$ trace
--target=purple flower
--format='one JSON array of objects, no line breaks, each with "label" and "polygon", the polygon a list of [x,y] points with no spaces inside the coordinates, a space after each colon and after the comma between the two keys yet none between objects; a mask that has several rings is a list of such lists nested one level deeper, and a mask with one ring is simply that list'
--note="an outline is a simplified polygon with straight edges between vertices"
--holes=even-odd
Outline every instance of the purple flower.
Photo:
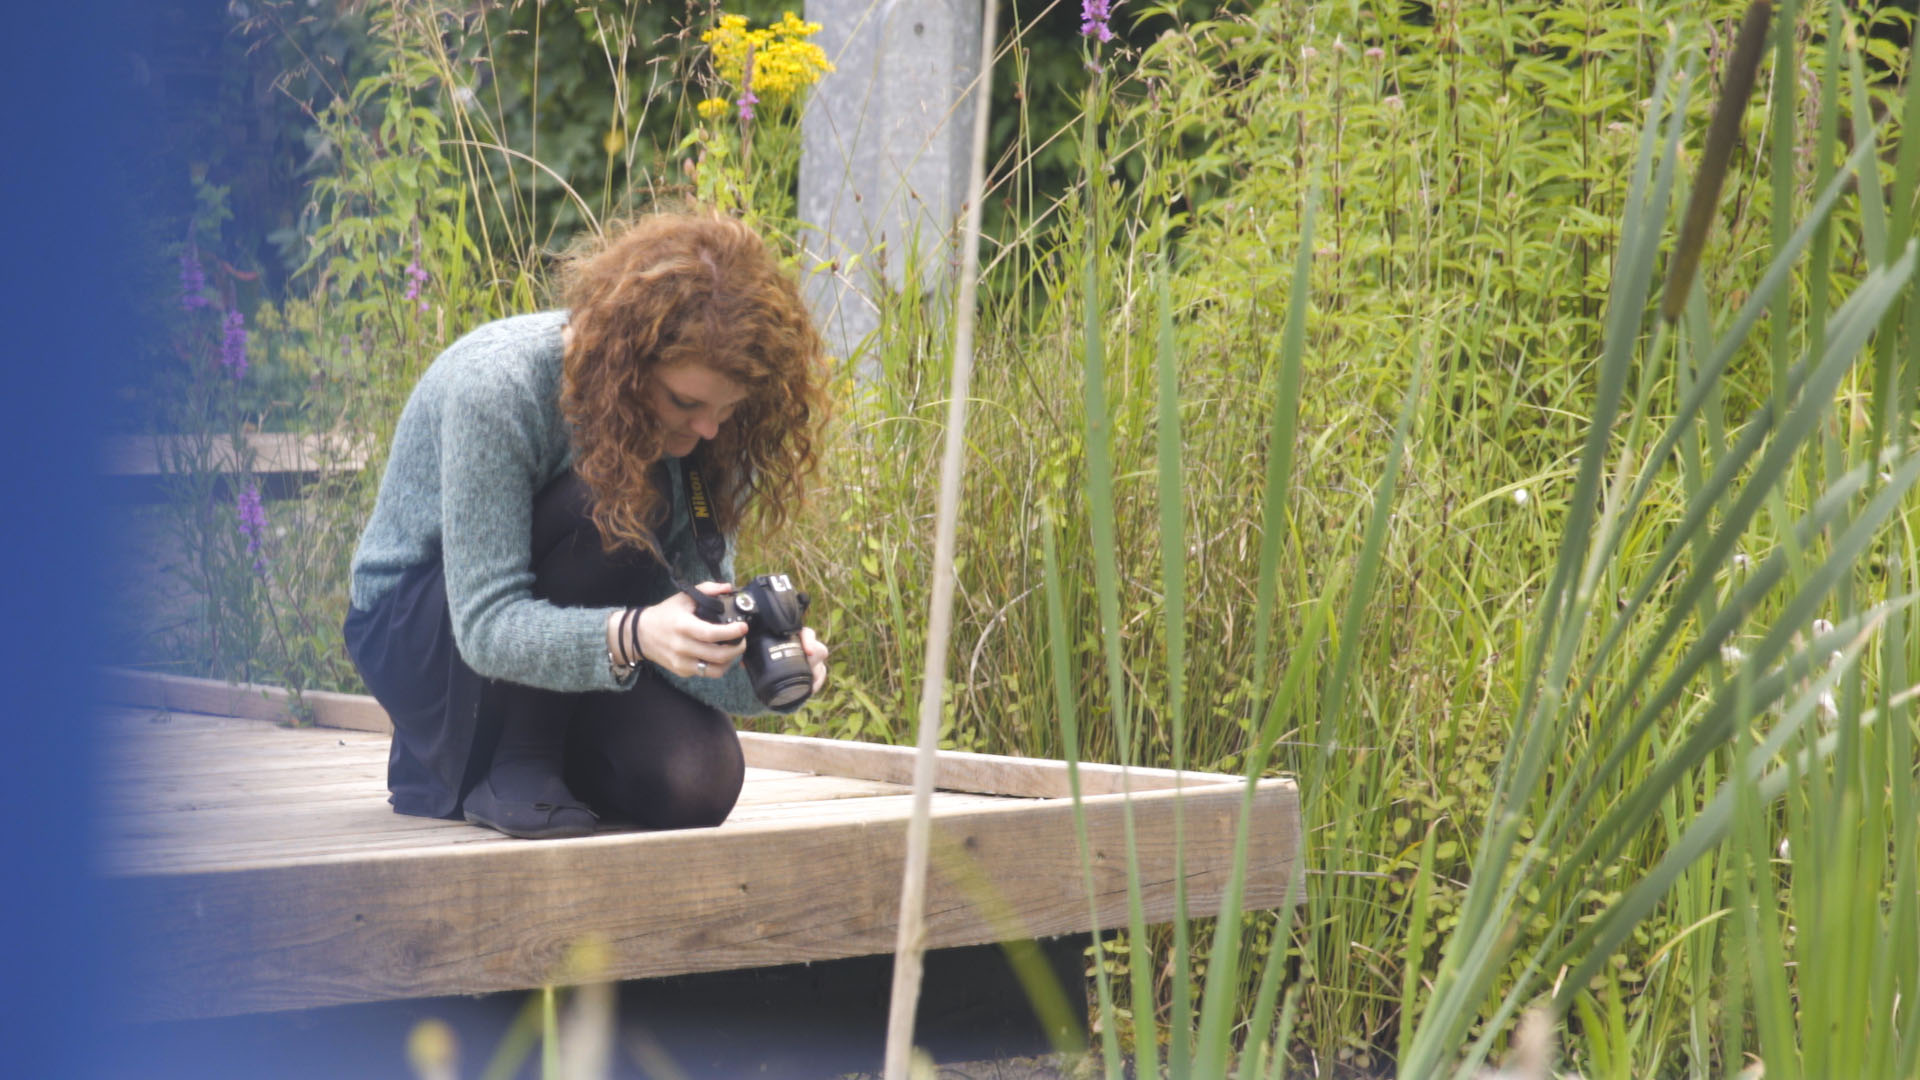
[{"label": "purple flower", "polygon": [[429,280],[430,274],[422,268],[416,255],[404,271],[410,282],[404,294],[404,300],[417,301],[420,312],[429,310],[429,304],[421,295],[422,286]]},{"label": "purple flower", "polygon": [[224,334],[221,351],[221,364],[231,378],[237,381],[244,377],[248,369],[247,346],[248,334],[245,324],[245,317],[237,310],[229,310],[223,321]]},{"label": "purple flower", "polygon": [[236,503],[236,511],[240,531],[247,541],[247,553],[254,559],[254,569],[263,574],[267,568],[263,548],[267,527],[267,518],[256,482],[249,479],[245,488],[239,493]]},{"label": "purple flower", "polygon": [[203,268],[198,256],[196,246],[189,244],[181,254],[179,271],[181,296],[181,305],[184,310],[191,311],[208,307],[210,303],[205,295],[206,282]]},{"label": "purple flower", "polygon": [[1115,0],[1082,0],[1083,20],[1080,32],[1083,36],[1093,37],[1100,43],[1110,42],[1114,36],[1109,25]]},{"label": "purple flower", "polygon": [[736,102],[739,112],[740,121],[744,123],[752,121],[754,117],[754,107],[760,100],[754,93],[751,86],[754,70],[754,56],[749,52],[743,66],[742,79],[742,91]]}]

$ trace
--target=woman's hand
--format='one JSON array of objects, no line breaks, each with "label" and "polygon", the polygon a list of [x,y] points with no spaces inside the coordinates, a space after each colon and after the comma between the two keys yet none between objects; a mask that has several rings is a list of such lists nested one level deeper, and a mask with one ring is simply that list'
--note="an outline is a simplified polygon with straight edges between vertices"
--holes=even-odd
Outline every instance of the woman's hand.
[{"label": "woman's hand", "polygon": [[[639,634],[644,657],[659,667],[682,677],[720,678],[742,655],[747,627],[745,623],[716,624],[707,622],[696,614],[692,599],[680,592],[661,602],[640,611]],[[725,595],[733,590],[729,583],[703,582],[696,587],[709,596]]]},{"label": "woman's hand", "polygon": [[811,627],[803,627],[801,631],[801,642],[812,672],[812,694],[818,694],[824,685],[827,675],[826,661],[829,650],[819,639]]}]

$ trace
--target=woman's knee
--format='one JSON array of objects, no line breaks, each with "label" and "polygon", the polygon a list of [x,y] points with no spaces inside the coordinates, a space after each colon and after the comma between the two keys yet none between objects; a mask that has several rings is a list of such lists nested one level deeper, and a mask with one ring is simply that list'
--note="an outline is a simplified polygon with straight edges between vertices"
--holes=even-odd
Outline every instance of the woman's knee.
[{"label": "woman's knee", "polygon": [[743,787],[745,765],[737,734],[726,715],[663,685],[664,694],[650,695],[649,707],[620,710],[618,714],[597,716],[582,751],[595,759],[589,771],[596,775],[597,794],[621,815],[649,828],[686,828],[718,825],[728,817]]},{"label": "woman's knee", "polygon": [[736,732],[722,714],[714,713],[715,721],[699,739],[671,748],[654,777],[654,791],[641,793],[656,827],[665,828],[711,827],[723,823],[736,803],[744,783],[744,762]]}]

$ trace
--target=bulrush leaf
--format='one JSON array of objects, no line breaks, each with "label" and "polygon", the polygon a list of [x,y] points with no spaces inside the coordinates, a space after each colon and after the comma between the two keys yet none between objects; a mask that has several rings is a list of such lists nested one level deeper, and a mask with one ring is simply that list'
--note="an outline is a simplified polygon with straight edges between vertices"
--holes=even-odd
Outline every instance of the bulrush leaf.
[{"label": "bulrush leaf", "polygon": [[[1167,267],[1163,259],[1154,276],[1158,312],[1157,363],[1159,408],[1157,421],[1158,493],[1165,618],[1169,718],[1174,769],[1186,769],[1185,675],[1186,558],[1177,354]],[[1184,803],[1174,803],[1173,826],[1175,865],[1174,888],[1175,901],[1173,975],[1170,988],[1169,1033],[1169,1069],[1171,1080],[1185,1080],[1190,1062],[1192,1007],[1184,848]]]},{"label": "bulrush leaf", "polygon": [[[1225,1074],[1238,983],[1241,920],[1254,786],[1264,771],[1279,719],[1299,690],[1307,661],[1324,628],[1330,594],[1324,595],[1289,664],[1289,669],[1246,756],[1246,780],[1230,877],[1221,901],[1202,999],[1191,1076],[1206,1077]],[[1264,520],[1269,531],[1262,545],[1277,544],[1286,519],[1284,509],[1297,411],[1299,374],[1310,282],[1314,196],[1309,193],[1290,292],[1290,313],[1270,440]],[[1263,554],[1262,580],[1271,591],[1271,565]],[[1263,980],[1278,977],[1278,962],[1271,957]],[[1402,441],[1395,439],[1394,460],[1402,453]],[[1282,938],[1276,933],[1275,948],[1283,953]],[[1270,595],[1261,603],[1263,611],[1273,603]],[[1259,649],[1264,656],[1265,638],[1261,636]]]},{"label": "bulrush leaf", "polygon": [[1276,601],[1276,577],[1282,538],[1287,525],[1294,445],[1297,429],[1301,372],[1311,270],[1317,190],[1310,188],[1302,210],[1299,245],[1296,250],[1268,439],[1268,456],[1262,507],[1262,533],[1256,590],[1255,621],[1254,678],[1256,707],[1264,688],[1273,614]]}]

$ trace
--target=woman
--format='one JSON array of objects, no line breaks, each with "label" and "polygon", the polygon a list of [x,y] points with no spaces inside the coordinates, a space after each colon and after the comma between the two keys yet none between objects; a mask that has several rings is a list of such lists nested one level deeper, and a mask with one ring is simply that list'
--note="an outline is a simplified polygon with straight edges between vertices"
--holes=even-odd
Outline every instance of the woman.
[{"label": "woman", "polygon": [[[795,286],[751,229],[713,214],[650,216],[566,264],[561,311],[507,318],[478,328],[453,344],[427,370],[402,411],[373,513],[355,552],[346,639],[356,666],[395,724],[389,769],[390,800],[398,813],[463,818],[523,838],[586,835],[603,816],[654,828],[717,825],[733,808],[745,770],[729,715],[762,712],[738,661],[746,626],[703,621],[681,582],[714,596],[730,590],[732,536],[747,508],[776,530],[798,504],[814,462],[814,426],[823,414],[822,347]],[[723,543],[698,544],[686,494],[691,471],[704,483]],[[816,692],[825,678],[826,650],[809,628],[801,635]]]}]

